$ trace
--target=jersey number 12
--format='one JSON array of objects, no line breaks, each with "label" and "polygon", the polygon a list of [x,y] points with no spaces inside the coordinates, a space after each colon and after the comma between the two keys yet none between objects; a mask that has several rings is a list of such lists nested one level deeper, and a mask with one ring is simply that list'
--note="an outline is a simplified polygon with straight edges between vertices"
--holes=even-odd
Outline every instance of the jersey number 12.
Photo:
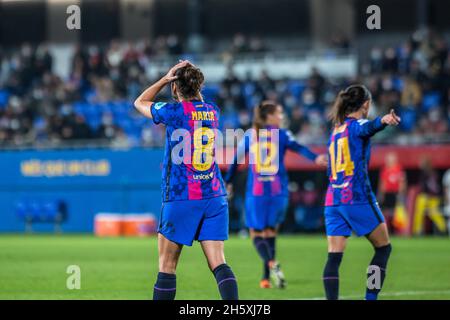
[{"label": "jersey number 12", "polygon": [[279,168],[278,165],[278,152],[277,145],[272,142],[268,141],[263,142],[255,143],[251,145],[250,151],[253,153],[255,161],[255,170],[258,174],[265,175],[273,175],[277,174]]}]

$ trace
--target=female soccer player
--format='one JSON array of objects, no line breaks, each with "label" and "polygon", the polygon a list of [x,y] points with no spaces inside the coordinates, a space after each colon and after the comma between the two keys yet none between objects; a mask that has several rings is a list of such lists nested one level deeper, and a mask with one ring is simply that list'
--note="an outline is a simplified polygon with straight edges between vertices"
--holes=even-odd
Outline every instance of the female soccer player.
[{"label": "female soccer player", "polygon": [[229,167],[225,180],[230,188],[232,179],[236,172],[238,159],[250,153],[249,174],[247,179],[246,202],[246,225],[250,230],[250,234],[254,245],[263,262],[263,275],[260,284],[260,288],[271,288],[270,275],[276,287],[284,288],[285,280],[279,264],[275,259],[275,242],[279,225],[283,222],[288,203],[288,178],[284,163],[285,152],[289,149],[319,164],[326,165],[326,155],[317,155],[305,147],[297,143],[290,132],[281,128],[284,116],[282,106],[270,101],[264,101],[254,109],[253,129],[250,134],[245,136],[243,141],[238,148],[238,152],[234,158],[233,164]]},{"label": "female soccer player", "polygon": [[365,299],[370,300],[375,300],[380,292],[385,276],[386,267],[391,251],[391,246],[386,225],[375,196],[371,188],[368,173],[368,164],[370,157],[370,137],[382,130],[388,125],[398,125],[401,119],[392,111],[388,114],[371,121],[367,120],[371,99],[371,95],[367,88],[362,85],[353,85],[339,93],[332,110],[331,117],[335,126],[328,143],[328,153],[329,157],[328,166],[329,185],[326,196],[325,205],[325,215],[326,231],[328,239],[328,259],[323,272],[323,281],[327,300],[338,299],[339,283],[338,271],[346,245],[347,239],[353,230],[358,236],[366,236],[375,249],[375,253],[369,267],[367,276],[368,280]]},{"label": "female soccer player", "polygon": [[[204,77],[201,71],[187,61],[182,61],[169,70],[167,74],[143,92],[135,101],[135,107],[145,116],[152,119],[155,124],[164,124],[166,128],[166,144],[162,175],[162,192],[163,200],[158,231],[159,263],[159,271],[154,289],[153,300],[174,300],[176,291],[176,268],[183,245],[191,246],[194,240],[199,240],[209,266],[215,277],[222,300],[238,300],[238,291],[236,279],[231,269],[225,262],[223,241],[228,238],[228,206],[225,187],[217,164],[214,157],[215,131],[219,122],[219,110],[217,106],[204,102],[200,91],[204,81]],[[170,83],[172,94],[176,99],[176,103],[153,102],[158,93]]]}]

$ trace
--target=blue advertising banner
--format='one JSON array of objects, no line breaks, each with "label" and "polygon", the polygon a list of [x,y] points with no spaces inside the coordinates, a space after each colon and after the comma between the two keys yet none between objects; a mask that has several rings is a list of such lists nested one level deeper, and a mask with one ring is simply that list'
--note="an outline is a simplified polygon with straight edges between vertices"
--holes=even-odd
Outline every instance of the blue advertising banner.
[{"label": "blue advertising banner", "polygon": [[[124,150],[90,149],[88,150],[34,151],[5,151],[0,153],[0,166],[2,170],[0,182],[0,232],[19,232],[24,230],[25,226],[24,218],[20,214],[20,205],[35,204],[43,205],[50,202],[64,202],[67,209],[67,220],[62,226],[63,231],[72,232],[89,232],[93,230],[93,219],[95,214],[100,212],[131,213],[153,212],[158,218],[161,204],[161,169],[163,154],[162,149],[134,149]],[[39,231],[50,231],[53,227],[48,223],[37,223],[32,229]]]}]

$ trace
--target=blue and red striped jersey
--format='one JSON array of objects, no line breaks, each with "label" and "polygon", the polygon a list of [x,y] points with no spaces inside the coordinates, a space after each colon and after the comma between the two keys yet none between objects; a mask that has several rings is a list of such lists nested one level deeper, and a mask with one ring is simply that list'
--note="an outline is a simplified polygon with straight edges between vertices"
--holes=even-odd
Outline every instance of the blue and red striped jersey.
[{"label": "blue and red striped jersey", "polygon": [[231,164],[225,177],[225,181],[229,184],[234,176],[238,165],[238,160],[249,154],[248,160],[249,165],[246,189],[247,196],[288,196],[288,177],[284,161],[285,154],[287,150],[291,150],[313,161],[316,159],[317,155],[296,141],[290,131],[273,127],[266,127],[265,130],[260,130],[258,138],[255,134],[255,130],[250,130],[251,134],[245,135],[238,148],[232,164]]},{"label": "blue and red striped jersey", "polygon": [[346,118],[342,125],[335,127],[328,142],[328,168],[327,172],[329,181],[325,202],[325,206],[330,206],[373,203],[376,202],[376,198],[372,190],[369,179],[368,168],[370,157],[370,137],[382,130],[386,127],[379,117],[372,121],[364,119]]},{"label": "blue and red striped jersey", "polygon": [[154,123],[166,125],[166,139],[162,175],[162,192],[163,202],[181,200],[199,200],[226,195],[226,191],[220,170],[215,160],[216,130],[219,124],[220,109],[215,105],[201,101],[185,101],[177,103],[167,103],[159,102],[151,104],[151,111]]}]

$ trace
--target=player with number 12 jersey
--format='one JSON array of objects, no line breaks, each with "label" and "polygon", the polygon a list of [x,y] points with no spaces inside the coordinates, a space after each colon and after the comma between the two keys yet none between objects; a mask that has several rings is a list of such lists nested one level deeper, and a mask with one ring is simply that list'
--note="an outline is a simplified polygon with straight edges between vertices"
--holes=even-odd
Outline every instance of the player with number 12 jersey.
[{"label": "player with number 12 jersey", "polygon": [[281,128],[284,117],[283,106],[271,101],[264,101],[254,108],[253,128],[244,137],[239,146],[233,162],[230,166],[225,178],[226,183],[231,187],[232,180],[237,170],[238,160],[249,154],[249,166],[245,202],[245,212],[246,224],[249,229],[254,246],[263,263],[263,274],[260,283],[261,288],[272,288],[270,277],[276,288],[284,288],[286,283],[280,265],[276,259],[276,239],[279,226],[283,223],[288,205],[288,176],[284,161],[286,151],[290,150],[318,164],[326,165],[326,156],[316,154],[296,141],[290,131]]}]

